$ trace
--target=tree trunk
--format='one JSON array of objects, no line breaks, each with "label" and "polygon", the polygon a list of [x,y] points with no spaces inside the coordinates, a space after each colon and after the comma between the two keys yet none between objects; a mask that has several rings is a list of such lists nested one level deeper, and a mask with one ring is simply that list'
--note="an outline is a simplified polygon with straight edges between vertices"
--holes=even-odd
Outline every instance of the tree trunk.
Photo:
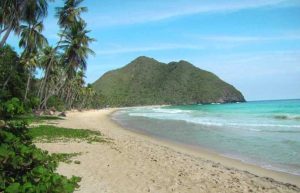
[{"label": "tree trunk", "polygon": [[26,89],[25,92],[24,99],[26,102],[27,98],[27,97],[29,89],[31,77],[29,74],[27,81]]},{"label": "tree trunk", "polygon": [[1,28],[0,35],[9,28],[7,27],[6,27],[2,29]]},{"label": "tree trunk", "polygon": [[83,109],[84,106],[88,97],[87,95],[85,96],[84,96],[83,100],[80,106],[80,109]]},{"label": "tree trunk", "polygon": [[[8,38],[11,31],[13,27],[13,20],[11,20],[11,21],[4,36],[3,37],[0,43],[0,48],[2,48],[6,42],[7,38]],[[17,11],[20,11],[21,15],[20,13],[21,17],[22,17],[23,13],[24,14],[26,3],[27,5],[28,0],[23,0],[22,4],[20,5],[20,9]],[[17,18],[20,22],[20,19],[22,19],[22,18]],[[15,17],[14,19],[16,19]]]},{"label": "tree trunk", "polygon": [[4,83],[2,87],[2,91],[4,91],[5,88],[9,81],[11,77],[11,74],[10,74]]},{"label": "tree trunk", "polygon": [[38,92],[37,96],[41,99],[42,99],[43,95],[44,89],[46,86],[46,84],[48,76],[49,68],[50,70],[51,60],[50,62],[46,69],[44,79],[43,78],[39,89]]},{"label": "tree trunk", "polygon": [[13,66],[10,66],[10,71],[9,73],[8,71],[9,75],[5,81],[2,87],[2,90],[3,92],[10,79],[12,75]]},{"label": "tree trunk", "polygon": [[7,38],[8,38],[10,33],[12,29],[12,22],[6,31],[3,37],[2,38],[1,42],[0,43],[0,48],[2,48],[6,42]]}]

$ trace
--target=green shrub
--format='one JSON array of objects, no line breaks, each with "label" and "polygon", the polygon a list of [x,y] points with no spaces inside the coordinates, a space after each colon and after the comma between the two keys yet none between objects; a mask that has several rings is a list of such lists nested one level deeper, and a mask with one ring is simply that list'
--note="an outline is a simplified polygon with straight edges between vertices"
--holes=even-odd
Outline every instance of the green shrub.
[{"label": "green shrub", "polygon": [[19,115],[24,113],[25,112],[23,104],[18,98],[12,98],[12,99],[5,102],[1,104],[0,111],[0,117],[2,117],[6,119],[14,117],[15,115]]},{"label": "green shrub", "polygon": [[48,107],[53,107],[58,111],[64,111],[65,109],[65,104],[59,97],[55,96],[51,96],[48,101],[47,104]]},{"label": "green shrub", "polygon": [[28,133],[29,131],[27,125],[28,127],[28,123],[25,121],[13,121],[11,120],[7,122],[7,126],[2,129],[4,130],[11,133],[17,137],[23,142],[21,143],[27,144],[31,144],[32,142],[32,138]]},{"label": "green shrub", "polygon": [[33,109],[37,109],[40,103],[40,99],[37,97],[30,97],[28,101],[27,99],[26,106],[26,107],[28,110],[29,111]]},{"label": "green shrub", "polygon": [[55,157],[50,156],[47,151],[44,151],[38,148],[32,143],[30,138],[27,134],[28,130],[25,123],[19,122],[9,122],[7,127],[0,130],[0,192],[11,193],[17,192],[24,193],[42,192],[61,193],[72,193],[78,186],[80,178],[72,176],[71,180],[54,172],[58,164]]}]

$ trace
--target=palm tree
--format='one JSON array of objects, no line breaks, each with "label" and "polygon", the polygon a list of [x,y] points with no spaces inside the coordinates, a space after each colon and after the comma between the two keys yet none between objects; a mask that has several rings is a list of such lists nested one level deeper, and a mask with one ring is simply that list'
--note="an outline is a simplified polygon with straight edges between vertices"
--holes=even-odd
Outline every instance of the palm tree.
[{"label": "palm tree", "polygon": [[91,102],[92,97],[94,97],[96,93],[91,84],[88,84],[87,86],[83,88],[83,98],[80,108],[81,110],[83,107],[87,107],[89,102]]},{"label": "palm tree", "polygon": [[81,20],[81,16],[80,18],[81,13],[86,12],[87,12],[87,7],[79,7],[79,5],[84,1],[82,0],[66,0],[64,6],[62,7],[57,7],[56,10],[56,18],[57,16],[59,20],[58,23],[62,29],[63,27],[64,31],[67,27],[68,28],[77,22]]},{"label": "palm tree", "polygon": [[24,48],[24,50],[23,54],[27,55],[31,53],[37,53],[39,49],[40,49],[46,45],[48,44],[47,40],[42,34],[43,29],[44,27],[42,22],[34,21],[30,22],[28,22],[27,25],[21,25],[20,28],[21,33],[20,34],[21,38],[19,42],[19,47]]},{"label": "palm tree", "polygon": [[45,87],[43,93],[43,95],[40,95],[41,99],[41,102],[39,106],[39,109],[47,109],[47,103],[50,97],[55,96],[61,97],[64,96],[64,90],[61,88],[66,87],[66,83],[65,85],[66,79],[65,70],[60,64],[58,59],[54,59],[57,61],[53,63],[52,62],[51,67],[48,72],[48,77],[46,82],[45,83]]},{"label": "palm tree", "polygon": [[90,31],[85,29],[86,27],[86,23],[82,20],[72,25],[71,29],[67,29],[65,33],[61,34],[62,38],[60,48],[65,51],[64,52],[63,63],[67,65],[67,73],[70,78],[75,75],[78,70],[80,69],[84,71],[86,70],[87,64],[86,60],[87,60],[89,54],[94,54],[94,52],[89,48],[89,44],[95,40],[87,35]]},{"label": "palm tree", "polygon": [[4,34],[1,39],[0,46],[1,48],[4,45],[11,32],[14,31],[18,35],[20,31],[19,27],[21,22],[26,21],[24,22],[29,22],[35,20],[42,20],[47,14],[47,9],[48,5],[47,0],[1,0],[0,3],[0,26],[1,31],[0,35]]},{"label": "palm tree", "polygon": [[[45,76],[41,85],[40,94],[42,102],[40,106],[43,108],[46,108],[47,99],[54,93],[59,94],[68,106],[71,107],[78,94],[79,87],[83,87],[83,77],[79,79],[81,71],[86,69],[86,61],[88,54],[93,53],[93,51],[88,48],[89,44],[93,39],[87,36],[88,31],[85,29],[86,25],[84,21],[81,18],[81,13],[87,11],[87,7],[79,7],[83,0],[66,0],[63,7],[56,8],[56,15],[59,19],[58,23],[62,29],[60,35],[60,39],[57,45],[52,52],[49,52],[49,57],[46,64]],[[56,75],[50,78],[54,73],[50,70],[46,70],[53,64],[57,57],[55,56],[58,50],[64,51],[63,57],[59,63],[66,66],[58,68],[60,72],[64,69],[68,74],[62,73],[60,78],[56,78],[55,79]],[[51,81],[52,89],[48,88],[45,83]],[[59,86],[53,87],[56,83]],[[62,84],[61,83],[62,81],[66,81]],[[68,75],[65,77],[61,76]],[[48,89],[44,91],[43,89]],[[51,92],[48,90],[53,90]],[[82,69],[79,71],[77,70]]]},{"label": "palm tree", "polygon": [[26,66],[29,70],[29,75],[27,80],[27,84],[25,93],[24,98],[26,101],[29,88],[31,78],[31,74],[33,73],[35,68],[37,64],[37,57],[38,52],[40,49],[48,44],[47,40],[41,33],[43,30],[43,26],[42,22],[32,21],[31,23],[31,21],[26,24],[28,25],[21,25],[20,28],[21,32],[20,34],[21,38],[19,44],[20,47],[25,49],[24,50],[21,57],[21,63]]},{"label": "palm tree", "polygon": [[72,108],[75,100],[78,99],[79,96],[82,88],[83,88],[85,83],[84,80],[85,75],[83,71],[81,70],[77,72],[76,73],[71,79],[70,78],[67,82],[65,87],[66,91],[65,101],[68,107],[68,108]]},{"label": "palm tree", "polygon": [[39,97],[41,101],[44,97],[44,91],[46,88],[47,87],[46,84],[49,77],[49,73],[55,69],[59,64],[59,54],[55,48],[48,46],[46,46],[42,51],[39,63],[39,67],[44,70],[44,76],[41,80],[40,89],[39,87],[38,93],[38,97]]}]

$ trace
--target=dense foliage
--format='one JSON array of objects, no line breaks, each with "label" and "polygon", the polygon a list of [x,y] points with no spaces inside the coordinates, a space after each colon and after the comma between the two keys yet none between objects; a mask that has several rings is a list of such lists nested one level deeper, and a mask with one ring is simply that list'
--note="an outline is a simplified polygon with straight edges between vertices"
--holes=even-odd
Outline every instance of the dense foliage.
[{"label": "dense foliage", "polygon": [[6,119],[14,117],[16,115],[17,115],[21,114],[25,112],[23,104],[18,98],[12,98],[12,99],[7,101],[3,103],[0,103],[0,118],[2,118]]},{"label": "dense foliage", "polygon": [[2,119],[0,126],[0,192],[11,193],[34,193],[38,192],[69,193],[73,192],[78,186],[80,178],[76,177],[69,179],[55,172],[58,165],[57,156],[50,156],[47,152],[40,149],[35,146],[32,141],[32,137],[29,133],[29,130],[27,126],[27,122],[18,120],[13,120],[10,118],[15,118],[14,116],[24,113],[24,106],[20,100],[16,98],[15,98],[0,104],[0,118],[6,120],[6,124]]},{"label": "dense foliage", "polygon": [[[25,110],[46,110],[50,108],[61,110],[76,108],[81,108],[97,107],[97,100],[93,101],[91,99],[96,99],[96,95],[90,86],[86,86],[84,80],[87,63],[86,61],[89,55],[94,53],[89,47],[90,43],[94,41],[89,35],[86,22],[81,18],[81,13],[86,12],[88,8],[80,6],[83,0],[65,0],[62,7],[56,7],[56,15],[60,29],[58,35],[60,39],[54,46],[48,44],[47,38],[43,34],[44,26],[43,22],[48,12],[48,0],[1,0],[0,5],[0,90],[0,102],[4,102],[14,97],[18,98],[24,102],[25,106]],[[6,40],[13,31],[19,39],[19,46],[21,51],[18,55],[10,46],[6,44]],[[39,78],[35,77],[38,71]]]},{"label": "dense foliage", "polygon": [[[32,120],[32,117],[18,116],[26,112],[51,110],[62,110],[73,108],[85,108],[91,105],[91,101],[96,95],[90,86],[85,86],[84,75],[87,65],[86,61],[89,54],[94,53],[89,48],[89,44],[94,40],[88,36],[87,24],[81,17],[81,13],[87,11],[87,7],[81,7],[82,0],[65,0],[63,6],[55,9],[60,29],[59,35],[60,39],[54,46],[48,44],[47,38],[43,35],[44,25],[44,20],[48,12],[48,3],[53,0],[0,0],[0,7],[0,192],[14,193],[21,192],[28,193],[33,192],[66,193],[73,192],[78,186],[79,178],[75,177],[69,179],[54,172],[58,164],[56,156],[51,156],[47,152],[37,148],[33,143],[26,123],[18,120]],[[16,36],[15,40],[19,39],[19,53],[15,52],[13,48],[5,43],[13,32]],[[35,76],[38,72],[39,78]]]},{"label": "dense foliage", "polygon": [[105,74],[92,85],[100,97],[101,96],[104,103],[113,106],[153,105],[162,104],[184,104],[207,103],[219,103],[245,101],[242,94],[232,86],[226,83],[213,74],[209,72],[200,69],[185,61],[176,62],[172,62],[168,64],[161,63],[153,59],[145,57],[140,57],[121,69],[110,71]]},{"label": "dense foliage", "polygon": [[0,100],[7,100],[13,97],[23,98],[25,89],[25,83],[28,76],[28,73],[24,67],[25,66],[19,65],[19,57],[17,53],[13,50],[13,48],[8,45],[5,46],[1,48],[0,49]]},{"label": "dense foliage", "polygon": [[28,130],[26,124],[22,122],[12,122],[0,130],[0,139],[1,143],[0,150],[0,192],[15,193],[47,192],[56,193],[66,193],[73,192],[78,186],[78,181],[81,180],[77,177],[73,177],[70,179],[56,173],[55,170],[58,164],[53,157],[46,152],[39,149],[31,142],[31,138],[28,134]]}]

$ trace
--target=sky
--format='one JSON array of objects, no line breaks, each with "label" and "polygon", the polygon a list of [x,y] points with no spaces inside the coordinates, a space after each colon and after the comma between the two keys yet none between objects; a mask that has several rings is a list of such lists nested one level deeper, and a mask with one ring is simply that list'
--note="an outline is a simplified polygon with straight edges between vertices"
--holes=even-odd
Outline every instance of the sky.
[{"label": "sky", "polygon": [[[98,40],[90,45],[97,55],[88,57],[88,65],[86,82],[92,83],[107,71],[125,66],[139,56],[147,56],[166,63],[173,61],[186,60],[198,67],[212,72],[241,91],[247,100],[289,99],[300,98],[300,0],[170,0],[103,0],[99,1],[91,0],[85,0],[82,5],[88,7],[88,12],[83,14],[90,30],[90,36]],[[45,29],[44,33],[50,44],[55,45],[59,38],[57,34],[59,30],[55,16],[55,7],[63,5],[63,1],[57,0],[53,3],[50,3],[48,17],[44,20]],[[18,38],[14,36],[10,36],[8,43],[17,46]]]}]

